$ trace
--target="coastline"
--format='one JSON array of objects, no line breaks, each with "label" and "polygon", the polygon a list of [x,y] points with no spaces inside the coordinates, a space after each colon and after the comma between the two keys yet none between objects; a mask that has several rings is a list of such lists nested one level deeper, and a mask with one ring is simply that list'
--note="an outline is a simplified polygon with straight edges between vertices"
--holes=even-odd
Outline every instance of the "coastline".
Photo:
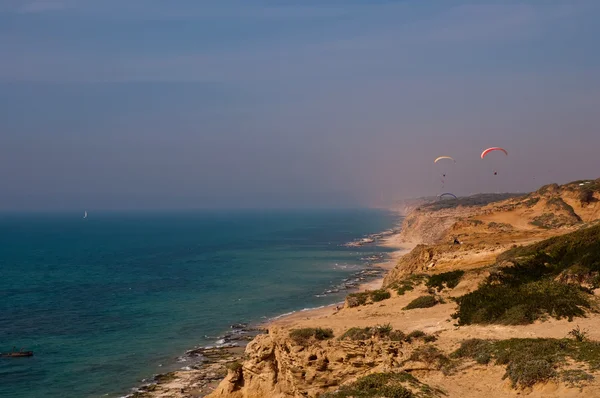
[{"label": "coastline", "polygon": [[[231,329],[239,329],[219,337],[224,344],[214,346],[196,347],[188,351],[181,357],[192,361],[190,365],[170,372],[157,374],[150,379],[143,379],[141,385],[132,389],[130,393],[120,398],[203,397],[214,391],[222,380],[227,376],[228,370],[237,366],[243,359],[246,347],[253,338],[259,334],[267,332],[269,328],[280,326],[298,319],[317,319],[337,312],[336,308],[345,302],[341,301],[314,308],[305,308],[253,323],[230,325]],[[347,247],[368,246],[390,248],[394,250],[381,256],[377,262],[369,263],[373,258],[367,258],[365,268],[352,275],[357,278],[354,280],[365,279],[357,283],[349,280],[352,278],[344,279],[341,289],[349,293],[380,289],[388,271],[394,268],[398,259],[410,251],[413,245],[398,245],[398,239],[402,218],[394,228],[371,234],[366,238],[361,238],[346,244]],[[376,275],[373,279],[373,269],[377,269]],[[390,211],[399,215],[398,211]]]},{"label": "coastline", "polygon": [[[369,290],[376,290],[381,288],[386,275],[391,270],[395,267],[397,261],[402,257],[410,252],[414,248],[415,244],[399,245],[399,238],[399,231],[383,240],[378,246],[397,249],[387,255],[390,257],[381,262],[372,264],[372,267],[383,268],[382,274],[378,277],[369,281],[361,283],[356,288],[348,292],[363,292]],[[317,308],[307,309],[278,316],[260,324],[260,326],[266,329],[273,327],[283,327],[302,319],[307,320],[313,320],[326,318],[337,313],[337,307],[344,304],[343,301]]]},{"label": "coastline", "polygon": [[[243,361],[229,371],[210,398],[256,396],[316,396],[342,386],[350,386],[373,373],[394,374],[399,370],[414,376],[420,385],[434,388],[443,395],[476,398],[487,395],[509,398],[519,391],[518,384],[502,382],[506,363],[481,363],[464,358],[451,363],[457,368],[446,368],[442,366],[462,343],[475,339],[502,341],[542,338],[560,340],[583,327],[587,338],[600,341],[600,333],[593,327],[599,320],[596,312],[587,313],[577,320],[577,328],[573,329],[572,319],[558,316],[548,317],[529,323],[459,323],[455,321],[456,304],[453,299],[477,291],[498,266],[498,256],[521,246],[533,251],[538,243],[567,245],[567,250],[593,250],[587,246],[574,248],[568,237],[554,242],[548,239],[564,235],[576,234],[578,240],[586,242],[590,233],[599,234],[600,205],[591,206],[577,205],[571,189],[555,190],[574,206],[578,218],[554,228],[537,227],[534,223],[552,207],[558,197],[522,197],[495,202],[487,206],[465,206],[450,210],[436,208],[410,215],[405,221],[411,228],[388,236],[377,244],[395,248],[388,259],[369,266],[381,268],[383,275],[356,285],[351,291],[378,290],[385,281],[389,294],[387,298],[374,300],[376,293],[357,305],[348,302],[338,310],[339,303],[282,315],[264,323],[269,333],[258,335],[246,349]],[[600,379],[597,370],[591,369],[585,383],[578,386],[561,379],[551,378],[551,384],[541,377],[536,388],[549,388],[550,396],[600,396]],[[433,289],[429,282],[437,275],[447,278],[456,271],[461,271],[455,283]],[[408,307],[423,297],[434,297],[435,305]],[[428,279],[414,282],[407,275],[426,273]],[[411,283],[400,291],[396,283]],[[416,387],[410,383],[402,387],[410,390]],[[427,243],[421,246],[412,245],[420,241]],[[433,360],[429,355],[430,350],[437,356]]]}]

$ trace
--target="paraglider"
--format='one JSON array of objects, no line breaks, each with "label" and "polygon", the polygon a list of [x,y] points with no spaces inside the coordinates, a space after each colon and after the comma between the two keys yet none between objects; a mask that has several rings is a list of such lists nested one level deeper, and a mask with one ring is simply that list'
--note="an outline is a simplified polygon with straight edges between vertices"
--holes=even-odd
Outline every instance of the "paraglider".
[{"label": "paraglider", "polygon": [[452,157],[444,155],[445,156],[441,156],[437,157],[434,161],[434,165],[443,160],[446,162],[439,163],[442,165],[436,167],[442,167],[443,174],[442,172],[441,177],[442,175],[441,181],[441,185],[444,189],[445,179],[447,175],[448,168],[448,164],[452,164],[450,162],[456,163],[456,162]]},{"label": "paraglider", "polygon": [[448,196],[452,197],[456,200],[458,200],[458,199],[454,194],[450,193],[443,193],[438,196],[438,197],[441,201],[443,197]]},{"label": "paraglider", "polygon": [[508,153],[504,148],[498,147],[492,147],[483,151],[481,155],[481,159],[483,159],[491,152],[496,151],[500,151],[504,152],[505,155],[508,155]]},{"label": "paraglider", "polygon": [[456,162],[452,157],[448,156],[439,156],[441,157],[437,157],[434,161],[434,163],[436,163],[441,160],[444,159],[452,160],[452,161],[456,163]]},{"label": "paraglider", "polygon": [[[503,148],[499,147],[490,147],[482,152],[481,155],[481,159],[483,159],[489,154],[492,152],[497,151],[503,152],[504,154],[508,156],[508,152]],[[496,176],[499,174],[498,173],[495,169],[492,175]]]}]

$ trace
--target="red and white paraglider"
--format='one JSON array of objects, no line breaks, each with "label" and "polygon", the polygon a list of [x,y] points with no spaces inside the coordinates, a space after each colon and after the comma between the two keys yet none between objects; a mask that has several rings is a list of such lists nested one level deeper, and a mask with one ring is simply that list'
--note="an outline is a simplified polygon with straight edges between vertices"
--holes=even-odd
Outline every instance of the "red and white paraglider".
[{"label": "red and white paraglider", "polygon": [[[489,148],[484,150],[481,154],[481,159],[483,159],[491,153],[497,151],[503,152],[506,156],[508,156],[508,152],[503,148],[499,147],[491,147]],[[497,171],[494,171],[494,175],[498,175]]]}]

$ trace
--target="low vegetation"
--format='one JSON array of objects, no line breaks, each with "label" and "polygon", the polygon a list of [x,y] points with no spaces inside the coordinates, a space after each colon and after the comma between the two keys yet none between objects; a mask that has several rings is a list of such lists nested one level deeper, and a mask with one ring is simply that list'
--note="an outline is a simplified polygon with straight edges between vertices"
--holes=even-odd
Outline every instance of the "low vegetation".
[{"label": "low vegetation", "polygon": [[306,345],[311,339],[320,340],[325,340],[330,339],[334,337],[333,331],[332,329],[314,328],[304,328],[300,329],[295,329],[291,330],[289,335],[291,339],[295,342],[300,345]]},{"label": "low vegetation", "polygon": [[560,377],[561,381],[571,387],[578,387],[580,388],[594,379],[594,377],[586,372],[582,370],[578,369],[570,369],[568,370],[564,370],[560,372]]},{"label": "low vegetation", "polygon": [[513,230],[515,228],[510,224],[505,223],[489,222],[488,224],[488,228],[491,229],[499,231],[504,231],[504,232]]},{"label": "low vegetation", "polygon": [[578,325],[577,327],[571,330],[568,334],[568,336],[572,337],[574,339],[579,342],[583,342],[588,340],[587,334],[588,335],[587,331],[582,330]]},{"label": "low vegetation", "polygon": [[360,306],[375,302],[382,301],[391,298],[391,293],[384,289],[377,289],[379,290],[368,291],[349,294],[346,299],[347,305],[351,308]]},{"label": "low vegetation", "polygon": [[489,193],[484,194],[478,194],[465,197],[460,197],[455,200],[437,200],[434,202],[422,205],[420,209],[428,211],[435,211],[444,209],[453,208],[460,206],[465,207],[480,207],[495,202],[501,201],[512,198],[525,196],[521,193],[501,193],[497,194]]},{"label": "low vegetation", "polygon": [[242,365],[240,362],[236,361],[235,361],[227,364],[226,367],[227,369],[233,372],[237,372],[241,371],[242,367]]},{"label": "low vegetation", "polygon": [[575,317],[585,316],[585,308],[591,308],[590,301],[578,287],[564,284],[550,280],[522,284],[517,286],[485,284],[475,291],[457,299],[459,310],[452,316],[459,319],[459,325],[496,323],[510,325],[528,324],[545,316],[549,316],[559,319],[566,318],[571,320]]},{"label": "low vegetation", "polygon": [[428,367],[436,370],[440,370],[446,375],[450,373],[455,366],[455,363],[440,350],[436,346],[428,344],[417,348],[412,353],[408,360],[409,361],[420,362],[425,363]]},{"label": "low vegetation", "polygon": [[523,202],[523,203],[526,207],[530,208],[534,206],[539,202],[540,198],[538,197],[529,197],[528,199]]},{"label": "low vegetation", "polygon": [[438,274],[430,276],[428,282],[427,280],[426,286],[430,288],[435,288],[439,292],[445,288],[452,289],[456,287],[465,273],[465,271],[461,270],[455,270],[457,271],[452,271]]},{"label": "low vegetation", "polygon": [[456,299],[459,306],[457,312],[453,316],[458,319],[460,325],[479,323],[528,324],[547,315],[558,319],[565,318],[571,320],[575,317],[585,316],[586,310],[593,310],[592,296],[577,284],[566,284],[555,280],[565,271],[576,272],[583,279],[587,276],[597,275],[600,270],[600,225],[543,241],[533,245],[511,249],[498,257],[498,262],[509,262],[515,266],[501,267],[481,284],[477,290]]},{"label": "low vegetation", "polygon": [[568,377],[573,381],[582,382],[590,378],[578,372],[574,373],[566,370],[559,374],[560,367],[564,365],[567,358],[577,362],[586,363],[592,370],[600,368],[600,343],[594,342],[565,339],[514,339],[495,341],[476,339],[471,339],[463,342],[458,350],[451,355],[456,358],[470,358],[481,364],[487,364],[493,360],[496,365],[506,365],[506,372],[504,377],[510,379],[513,387],[530,387],[537,383]]},{"label": "low vegetation", "polygon": [[412,301],[406,306],[402,309],[407,310],[408,310],[420,308],[429,308],[435,306],[439,302],[437,298],[431,295],[427,295],[425,296],[421,296],[417,298]]},{"label": "low vegetation", "polygon": [[394,373],[376,373],[365,376],[348,385],[343,386],[337,391],[321,395],[321,398],[348,398],[371,397],[406,398],[430,398],[442,395],[440,390],[432,388],[421,382],[413,376],[406,372]]},{"label": "low vegetation", "polygon": [[569,226],[576,224],[579,220],[561,214],[549,213],[543,213],[542,215],[534,217],[530,223],[532,225],[545,229],[552,229],[564,227]]},{"label": "low vegetation", "polygon": [[419,330],[414,331],[406,335],[401,330],[394,330],[390,324],[383,325],[379,325],[371,327],[360,328],[356,327],[348,329],[340,338],[342,340],[364,341],[373,338],[394,341],[401,341],[410,343],[414,340],[422,340],[425,342],[432,342],[436,340],[435,336],[427,334]]},{"label": "low vegetation", "polygon": [[380,289],[372,291],[370,296],[372,301],[377,302],[385,300],[390,298],[392,294],[388,291],[383,289]]},{"label": "low vegetation", "polygon": [[345,339],[358,341],[363,340],[367,340],[372,338],[387,339],[394,341],[400,341],[404,340],[405,336],[403,332],[399,331],[394,331],[390,324],[383,325],[379,325],[372,327],[358,328],[356,327],[348,329],[339,339]]},{"label": "low vegetation", "polygon": [[588,188],[588,189],[581,190],[578,194],[578,198],[582,206],[588,205],[593,202],[596,201],[594,197],[594,190]]},{"label": "low vegetation", "polygon": [[395,290],[398,295],[404,295],[406,292],[414,290],[415,287],[427,281],[429,276],[425,274],[414,274],[403,280],[399,282],[393,284],[389,287]]}]

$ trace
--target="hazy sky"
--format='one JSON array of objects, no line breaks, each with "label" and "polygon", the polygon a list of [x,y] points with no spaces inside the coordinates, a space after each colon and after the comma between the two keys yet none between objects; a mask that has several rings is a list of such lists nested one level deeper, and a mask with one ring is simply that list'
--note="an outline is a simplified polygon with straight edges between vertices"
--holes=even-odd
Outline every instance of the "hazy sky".
[{"label": "hazy sky", "polygon": [[[136,208],[352,206],[376,204],[398,198],[452,191],[460,195],[478,191],[526,191],[548,182],[600,177],[600,0],[475,1],[289,0],[0,0],[0,210]],[[488,146],[504,146],[510,154],[480,160],[479,154]],[[458,162],[446,170],[435,169],[433,158],[451,154]],[[447,172],[447,185],[442,189],[438,175]]]}]

